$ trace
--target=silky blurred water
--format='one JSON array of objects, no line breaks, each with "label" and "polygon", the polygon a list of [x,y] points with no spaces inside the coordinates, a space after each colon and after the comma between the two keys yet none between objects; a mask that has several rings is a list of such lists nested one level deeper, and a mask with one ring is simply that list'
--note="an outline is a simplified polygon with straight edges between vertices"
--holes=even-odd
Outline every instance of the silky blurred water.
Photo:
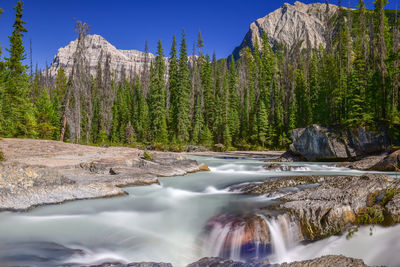
[{"label": "silky blurred water", "polygon": [[[124,197],[70,202],[65,204],[40,207],[26,213],[18,213],[4,212],[0,213],[0,264],[21,265],[54,266],[58,264],[73,264],[80,265],[116,261],[125,263],[146,261],[159,262],[169,262],[176,266],[184,266],[207,255],[201,235],[207,220],[216,215],[227,212],[248,213],[268,204],[272,199],[265,196],[245,196],[228,190],[229,186],[236,184],[260,181],[266,178],[293,175],[361,175],[361,172],[324,164],[288,163],[298,167],[288,171],[269,171],[261,167],[266,164],[263,160],[242,159],[194,158],[209,165],[211,172],[194,173],[183,177],[160,178],[161,185],[125,188],[129,195]],[[374,234],[370,237],[369,228],[363,229],[348,241],[345,237],[334,237],[307,245],[298,245],[286,251],[286,255],[272,258],[273,262],[308,259],[327,254],[342,254],[364,259],[367,264],[377,265],[400,266],[400,226],[389,228],[374,227]],[[210,248],[216,244],[209,244]]]}]

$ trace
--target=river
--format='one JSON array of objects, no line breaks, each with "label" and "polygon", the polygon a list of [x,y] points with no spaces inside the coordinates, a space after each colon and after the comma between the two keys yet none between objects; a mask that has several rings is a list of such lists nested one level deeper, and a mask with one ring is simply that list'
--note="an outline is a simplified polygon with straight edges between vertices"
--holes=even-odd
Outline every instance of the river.
[{"label": "river", "polygon": [[[176,266],[184,266],[205,256],[218,256],[221,252],[221,243],[226,236],[223,229],[213,229],[214,233],[204,234],[204,227],[209,219],[216,215],[230,213],[251,213],[275,200],[266,196],[247,196],[228,190],[231,185],[258,181],[270,177],[294,175],[361,175],[362,172],[319,164],[302,164],[291,171],[268,171],[261,167],[266,163],[256,159],[238,159],[194,158],[209,165],[211,172],[194,173],[183,177],[160,178],[161,185],[125,188],[129,195],[116,198],[77,201],[56,205],[44,206],[25,213],[0,212],[0,263],[18,265],[54,266],[60,264],[80,265],[107,262],[169,262]],[[274,263],[315,258],[322,255],[337,254],[363,259],[367,264],[374,265],[400,266],[400,226],[388,228],[375,227],[371,236],[369,227],[363,228],[348,241],[345,236],[337,236],[305,245],[284,240],[275,221],[266,221],[273,239],[272,255],[268,259]],[[241,259],[240,249],[232,247],[229,257],[236,259]],[[232,242],[242,238],[239,231]]]}]

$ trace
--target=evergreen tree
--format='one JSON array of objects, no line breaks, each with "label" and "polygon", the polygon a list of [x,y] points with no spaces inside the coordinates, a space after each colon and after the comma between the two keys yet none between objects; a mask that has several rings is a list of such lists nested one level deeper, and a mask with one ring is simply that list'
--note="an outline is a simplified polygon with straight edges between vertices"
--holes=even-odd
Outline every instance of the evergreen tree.
[{"label": "evergreen tree", "polygon": [[196,103],[195,107],[193,123],[193,128],[191,142],[194,144],[199,144],[201,140],[201,135],[203,128],[204,124],[203,113],[201,106],[201,99],[200,95],[197,95],[196,99]]},{"label": "evergreen tree", "polygon": [[385,16],[384,8],[388,1],[386,0],[377,0],[374,2],[375,6],[375,38],[374,40],[376,72],[375,76],[376,78],[375,84],[380,91],[376,96],[379,102],[377,106],[380,109],[376,110],[378,118],[383,118],[384,120],[387,116],[388,92],[389,88],[387,84],[387,68],[386,64],[387,50],[386,40],[387,30],[387,20]]},{"label": "evergreen tree", "polygon": [[169,61],[169,97],[170,107],[168,120],[170,136],[173,140],[177,135],[178,115],[178,71],[179,69],[177,55],[177,45],[175,36],[173,36],[172,46],[171,49]]},{"label": "evergreen tree", "polygon": [[311,123],[312,116],[310,100],[310,92],[308,88],[307,82],[305,79],[302,68],[297,70],[296,75],[295,95],[296,97],[296,121],[295,125],[298,127],[308,127]]},{"label": "evergreen tree", "polygon": [[201,73],[201,81],[204,100],[204,116],[205,124],[206,124],[208,128],[212,127],[214,118],[214,105],[215,99],[214,88],[213,73],[209,55],[207,54],[205,58],[205,62],[202,66]]},{"label": "evergreen tree", "polygon": [[7,49],[10,55],[7,59],[7,64],[13,75],[14,76],[22,75],[26,70],[26,66],[23,65],[22,62],[26,57],[25,50],[22,39],[23,35],[27,30],[23,25],[27,23],[22,20],[23,13],[23,1],[19,0],[14,8],[16,12],[16,18],[13,27],[14,29],[11,36],[9,36],[10,45],[10,49]]},{"label": "evergreen tree", "polygon": [[16,12],[16,18],[13,27],[14,29],[12,34],[9,38],[10,42],[10,57],[6,59],[6,61],[9,72],[4,78],[4,89],[3,96],[2,113],[4,120],[4,124],[2,128],[4,135],[11,136],[22,136],[31,137],[36,135],[36,124],[33,106],[29,98],[30,93],[29,78],[26,72],[26,66],[23,65],[22,61],[25,57],[25,51],[22,40],[23,33],[28,31],[24,26],[25,22],[22,20],[23,2],[19,0],[15,8]]},{"label": "evergreen tree", "polygon": [[186,39],[184,29],[182,32],[182,39],[180,47],[179,66],[178,72],[177,101],[177,134],[176,139],[179,143],[184,144],[189,141],[190,119],[190,87],[191,89],[189,74],[188,61]]},{"label": "evergreen tree", "polygon": [[58,117],[56,113],[47,91],[44,87],[41,95],[36,102],[36,111],[37,127],[38,137],[44,139],[49,139],[53,138],[54,134],[59,130],[59,125],[53,125],[58,121]]},{"label": "evergreen tree", "polygon": [[148,108],[147,103],[146,101],[143,93],[141,84],[140,84],[138,80],[135,85],[135,94],[136,112],[134,120],[135,124],[135,128],[137,133],[138,139],[138,141],[142,142],[146,142],[148,138],[148,127],[149,123]]},{"label": "evergreen tree", "polygon": [[155,64],[151,70],[150,83],[149,110],[151,134],[153,140],[159,143],[167,143],[167,126],[166,122],[165,83],[165,66],[163,50],[162,45],[159,39],[157,50],[157,55],[155,60]]},{"label": "evergreen tree", "polygon": [[228,107],[228,123],[232,140],[234,144],[239,141],[240,127],[240,102],[238,94],[238,76],[236,72],[235,62],[233,56],[231,56],[228,77],[229,96]]},{"label": "evergreen tree", "polygon": [[268,121],[268,112],[263,101],[260,101],[260,106],[257,118],[257,122],[259,137],[259,142],[260,142],[262,147],[264,147],[267,139],[269,122]]}]

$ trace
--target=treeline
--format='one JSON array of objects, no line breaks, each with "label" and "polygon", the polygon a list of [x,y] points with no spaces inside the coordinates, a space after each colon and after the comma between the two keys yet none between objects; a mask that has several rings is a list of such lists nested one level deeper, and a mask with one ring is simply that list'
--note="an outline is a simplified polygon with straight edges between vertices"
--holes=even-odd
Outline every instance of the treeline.
[{"label": "treeline", "polygon": [[189,57],[184,30],[179,46],[174,36],[169,57],[166,63],[161,42],[158,43],[157,56],[153,61],[147,59],[143,70],[140,74],[127,70],[116,76],[111,70],[110,55],[102,54],[95,75],[91,75],[86,56],[85,38],[89,27],[82,22],[77,22],[78,43],[73,58],[72,72],[67,76],[61,67],[56,77],[52,78],[38,71],[31,75],[27,74],[27,67],[21,63],[25,56],[21,35],[26,31],[22,17],[22,1],[18,1],[16,8],[17,14],[13,32],[10,38],[10,57],[0,64],[0,91],[1,101],[0,132],[3,136],[25,136],[69,141],[77,143],[98,144],[151,144],[168,149],[183,147],[188,144],[211,146],[216,144],[243,149],[272,148],[284,148],[290,143],[289,136],[292,129],[313,124],[373,127],[380,125],[392,127],[399,123],[399,97],[400,75],[399,68],[400,26],[396,17],[389,26],[384,8],[388,1],[376,0],[374,11],[366,10],[364,1],[360,0],[358,11],[350,11],[341,7],[341,0],[337,12],[332,16],[327,4],[324,18],[328,26],[325,33],[326,47],[312,49],[311,40],[303,40],[293,47],[275,44],[272,48],[265,34],[253,47],[242,49],[240,59],[216,59],[216,54],[211,57],[203,52],[204,42],[200,32],[193,54]]}]

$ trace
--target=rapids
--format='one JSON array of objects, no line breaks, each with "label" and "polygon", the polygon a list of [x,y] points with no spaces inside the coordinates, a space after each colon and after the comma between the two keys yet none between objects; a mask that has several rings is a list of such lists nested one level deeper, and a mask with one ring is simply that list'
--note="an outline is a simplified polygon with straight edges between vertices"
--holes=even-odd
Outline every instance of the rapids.
[{"label": "rapids", "polygon": [[[341,254],[362,259],[369,265],[400,266],[400,226],[389,228],[374,227],[374,234],[370,237],[369,228],[363,228],[348,241],[345,236],[336,236],[310,244],[304,245],[296,241],[295,234],[298,230],[284,218],[270,219],[257,214],[257,208],[265,207],[275,199],[265,196],[246,196],[228,189],[233,185],[259,181],[266,178],[293,175],[361,175],[363,172],[321,164],[297,163],[288,171],[283,170],[269,171],[261,167],[266,164],[263,160],[247,159],[194,158],[209,165],[211,172],[191,174],[184,177],[160,178],[161,185],[125,188],[130,195],[118,198],[77,201],[63,204],[40,207],[25,213],[0,212],[0,264],[52,266],[60,264],[80,265],[107,262],[120,262],[124,263],[148,261],[155,262],[169,262],[176,266],[184,266],[206,256],[225,256],[237,260],[246,260],[241,245],[246,237],[244,225],[217,224],[206,234],[204,228],[210,218],[223,214],[253,214],[259,217],[258,227],[268,227],[271,234],[271,247],[262,247],[259,242],[255,242],[252,257],[260,259],[268,258],[272,263],[308,259],[329,254]],[[228,237],[230,248],[223,249]]]}]

